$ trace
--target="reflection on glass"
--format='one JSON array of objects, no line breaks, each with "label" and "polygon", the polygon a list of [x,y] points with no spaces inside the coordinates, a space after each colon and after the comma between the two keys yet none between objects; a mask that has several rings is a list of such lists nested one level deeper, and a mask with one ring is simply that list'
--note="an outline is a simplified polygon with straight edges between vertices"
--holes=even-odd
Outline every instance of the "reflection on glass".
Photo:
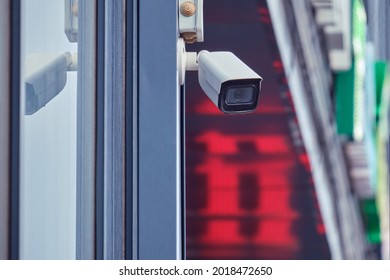
[{"label": "reflection on glass", "polygon": [[61,93],[66,85],[67,79],[67,72],[72,65],[73,57],[69,52],[60,55],[46,54],[32,54],[27,56],[25,60],[25,114],[29,115],[33,114],[45,106],[50,101],[60,93]]},{"label": "reflection on glass", "polygon": [[[36,0],[32,1],[24,0],[23,4],[22,43],[23,49],[22,53],[24,84],[22,95],[22,116],[22,152],[21,156],[22,168],[21,199],[20,258],[25,259],[74,259],[76,252],[76,117],[77,86],[76,61],[77,46],[75,34],[77,30],[77,1],[65,1],[65,6],[63,0]],[[73,40],[69,41],[69,33]]]}]

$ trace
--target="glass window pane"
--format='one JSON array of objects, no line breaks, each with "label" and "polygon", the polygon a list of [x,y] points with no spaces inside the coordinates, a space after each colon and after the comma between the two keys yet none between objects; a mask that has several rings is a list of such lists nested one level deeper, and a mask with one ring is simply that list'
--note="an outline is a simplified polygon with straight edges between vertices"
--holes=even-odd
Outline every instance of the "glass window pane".
[{"label": "glass window pane", "polygon": [[77,142],[77,97],[78,93],[77,64],[78,45],[77,40],[78,18],[78,0],[39,0],[29,1],[22,1],[22,65],[23,77],[22,90],[21,153],[21,196],[20,259],[74,259],[76,255],[76,182]]}]

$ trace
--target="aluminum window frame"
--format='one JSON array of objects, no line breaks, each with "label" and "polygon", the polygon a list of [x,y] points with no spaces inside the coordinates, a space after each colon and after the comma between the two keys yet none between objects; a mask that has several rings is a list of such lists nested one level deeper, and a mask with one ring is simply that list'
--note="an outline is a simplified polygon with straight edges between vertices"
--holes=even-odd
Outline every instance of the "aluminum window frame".
[{"label": "aluminum window frame", "polygon": [[10,60],[10,131],[10,167],[10,202],[9,200],[10,205],[9,209],[10,213],[9,222],[9,258],[13,260],[19,259],[19,227],[20,181],[20,106],[21,72],[21,0],[16,0],[14,1],[10,1],[10,8],[11,22],[10,31],[11,37]]},{"label": "aluminum window frame", "polygon": [[79,1],[79,8],[78,53],[78,93],[84,93],[77,96],[77,196],[76,225],[76,259],[96,259],[95,239],[96,231],[95,213],[96,209],[95,205],[96,201],[96,186],[99,182],[100,177],[96,176],[99,170],[96,164],[99,155],[98,143],[100,144],[97,133],[100,129],[96,124],[98,118],[96,113],[98,106],[98,89],[100,85],[97,81],[98,73],[97,66],[102,64],[97,58],[101,51],[97,49],[98,43],[97,37],[100,26],[95,26],[98,22],[98,1]]},{"label": "aluminum window frame", "polygon": [[136,229],[137,215],[136,211],[137,201],[137,184],[138,150],[137,131],[138,97],[136,93],[138,90],[138,75],[136,66],[138,62],[138,0],[126,0],[126,7],[125,48],[125,59],[126,63],[125,74],[126,83],[125,88],[125,173],[125,259],[135,259],[137,256],[137,234]]},{"label": "aluminum window frame", "polygon": [[[178,12],[178,0],[143,0],[138,2],[138,27],[137,62],[135,63],[137,71],[137,105],[135,114],[137,121],[133,129],[137,154],[132,157],[136,159],[136,182],[133,186],[134,193],[133,210],[136,214],[133,224],[134,242],[133,259],[184,259],[183,241],[184,223],[183,195],[184,191],[183,164],[183,124],[184,118],[182,105],[183,93],[178,83],[177,66]],[[135,121],[128,118],[127,122]]]},{"label": "aluminum window frame", "polygon": [[[79,52],[83,53],[79,70],[79,92],[78,109],[78,176],[77,259],[125,259],[125,253],[125,126],[125,87],[126,83],[125,74],[125,15],[126,10],[125,1],[113,1],[97,0],[95,1],[83,1],[79,4],[83,5],[80,10],[79,39]],[[92,9],[95,13],[94,28],[88,20],[87,15],[83,21],[83,12],[90,13]],[[85,126],[90,130],[85,138]],[[90,69],[91,62],[94,62],[94,69]],[[91,30],[95,31],[91,37]],[[90,126],[93,119],[94,125]]]},{"label": "aluminum window frame", "polygon": [[105,116],[104,131],[104,219],[104,259],[124,259],[125,235],[124,237],[125,214],[125,123],[125,42],[124,38],[125,34],[125,1],[106,1],[105,12],[105,27],[106,31],[105,42],[105,89],[104,112]]},{"label": "aluminum window frame", "polygon": [[0,260],[9,258],[9,213],[10,175],[10,170],[9,166],[11,160],[9,151],[10,147],[10,112],[10,101],[11,97],[10,92],[10,76],[11,60],[9,59],[9,55],[11,43],[11,32],[10,1],[0,1],[0,32],[4,38],[0,42],[0,126]]},{"label": "aluminum window frame", "polygon": [[[89,254],[80,256],[80,258],[111,259],[184,259],[184,171],[183,167],[184,157],[183,145],[184,141],[183,126],[184,122],[183,91],[178,84],[176,57],[176,47],[178,34],[177,19],[177,0],[127,0],[114,2],[101,0],[97,2],[96,75],[96,122],[94,202],[94,254],[92,254],[91,244],[87,245]],[[164,25],[164,32],[156,33],[155,28]],[[85,239],[91,235],[92,230],[86,231]]]}]

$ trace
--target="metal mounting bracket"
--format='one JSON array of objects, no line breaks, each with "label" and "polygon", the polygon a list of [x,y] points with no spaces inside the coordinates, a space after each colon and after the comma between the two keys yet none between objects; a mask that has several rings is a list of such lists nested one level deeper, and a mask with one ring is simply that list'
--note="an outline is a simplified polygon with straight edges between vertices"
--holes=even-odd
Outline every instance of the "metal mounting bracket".
[{"label": "metal mounting bracket", "polygon": [[204,41],[203,24],[203,0],[179,0],[178,14],[179,30],[181,36],[186,43],[202,42]]}]

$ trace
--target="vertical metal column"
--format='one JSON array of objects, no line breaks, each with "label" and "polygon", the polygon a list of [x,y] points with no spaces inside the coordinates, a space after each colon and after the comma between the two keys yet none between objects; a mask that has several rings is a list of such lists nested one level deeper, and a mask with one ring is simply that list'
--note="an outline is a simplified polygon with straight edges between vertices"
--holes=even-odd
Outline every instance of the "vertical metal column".
[{"label": "vertical metal column", "polygon": [[181,97],[177,79],[176,48],[178,32],[177,27],[177,0],[141,0],[139,4],[139,41],[138,72],[139,76],[138,99],[138,203],[137,209],[137,259],[182,259],[182,222],[181,189],[182,185],[181,174],[182,165],[181,150]]},{"label": "vertical metal column", "polygon": [[2,40],[0,40],[0,260],[4,259],[8,259],[8,250],[9,226],[8,222],[9,218],[9,193],[10,185],[9,170],[10,156],[9,152],[10,144],[10,124],[10,75],[10,61],[9,57],[10,47],[10,1],[0,1],[0,34],[2,34]]},{"label": "vertical metal column", "polygon": [[97,170],[95,166],[95,162],[97,158],[95,154],[97,145],[96,142],[96,102],[97,80],[96,61],[97,53],[96,48],[97,44],[96,39],[96,15],[97,5],[96,1],[79,1],[79,19],[78,42],[78,69],[77,124],[77,216],[76,259],[95,259],[95,187]]},{"label": "vertical metal column", "polygon": [[138,105],[137,97],[138,87],[138,74],[136,65],[138,61],[138,0],[126,0],[126,14],[125,41],[126,47],[125,60],[126,64],[125,69],[126,76],[125,95],[125,171],[125,259],[133,259],[137,258],[136,246],[137,242],[137,237],[135,225],[137,221],[137,214],[135,210],[137,207],[137,198],[138,166],[138,145],[137,141]]},{"label": "vertical metal column", "polygon": [[10,195],[10,224],[9,228],[10,244],[10,248],[9,259],[19,259],[19,228],[20,180],[20,103],[21,51],[21,4],[19,0],[10,1],[11,29],[10,35],[11,33],[10,78],[10,108],[11,112],[10,117]]},{"label": "vertical metal column", "polygon": [[106,1],[105,14],[105,28],[106,32],[105,41],[105,92],[104,102],[105,106],[104,113],[104,179],[104,259],[124,259],[124,253],[125,239],[124,235],[125,195],[125,86],[126,82],[125,75],[125,15],[126,10],[125,1]]},{"label": "vertical metal column", "polygon": [[94,1],[81,1],[79,9],[79,34],[78,38],[79,48],[78,129],[78,172],[77,259],[123,259],[125,250],[125,239],[124,235],[125,219],[125,87],[127,83],[125,68],[125,31],[126,1],[113,1],[98,0]]}]

